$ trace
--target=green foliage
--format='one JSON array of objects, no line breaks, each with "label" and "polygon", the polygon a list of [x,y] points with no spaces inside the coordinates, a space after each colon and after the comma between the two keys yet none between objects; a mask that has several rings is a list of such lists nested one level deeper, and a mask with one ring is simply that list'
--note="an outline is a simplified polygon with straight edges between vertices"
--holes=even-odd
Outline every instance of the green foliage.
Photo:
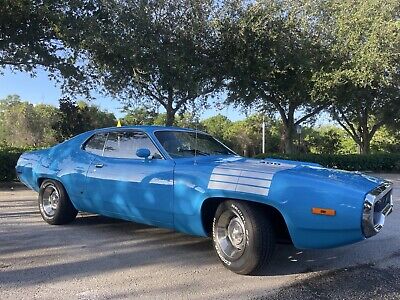
[{"label": "green foliage", "polygon": [[371,141],[378,129],[386,124],[395,123],[399,124],[400,108],[400,23],[399,19],[400,9],[399,1],[393,0],[384,1],[378,0],[356,1],[352,0],[330,0],[316,10],[317,18],[320,22],[319,31],[319,36],[324,37],[331,62],[330,67],[315,73],[316,87],[313,91],[315,95],[323,94],[332,99],[333,103],[331,111],[333,117],[340,124],[359,146],[363,153],[369,153]]},{"label": "green foliage", "polygon": [[151,109],[148,109],[144,107],[140,107],[132,110],[128,110],[125,116],[120,120],[123,125],[155,125],[155,121],[158,115],[158,113]]},{"label": "green foliage", "polygon": [[90,80],[90,74],[85,72],[82,60],[79,61],[81,51],[78,37],[84,25],[82,21],[82,7],[88,14],[95,6],[85,5],[79,2],[89,2],[84,1],[58,0],[60,1],[46,0],[37,1],[31,0],[0,0],[0,75],[5,67],[15,71],[23,71],[34,75],[39,68],[49,71],[51,79],[64,82],[65,91],[88,92]]},{"label": "green foliage", "polygon": [[400,153],[400,130],[399,132],[395,132],[391,131],[385,126],[376,132],[371,142],[371,152],[374,153]]},{"label": "green foliage", "polygon": [[59,106],[60,117],[55,125],[58,135],[58,140],[61,141],[81,133],[97,128],[108,127],[115,126],[117,122],[114,114],[102,111],[96,106],[90,106],[83,101],[76,102],[66,98],[60,100],[60,108]]},{"label": "green foliage", "polygon": [[355,153],[356,151],[347,152],[344,148],[343,142],[349,139],[344,131],[339,128],[332,126],[324,126],[319,128],[310,130],[307,136],[305,137],[304,142],[307,146],[309,152],[321,154],[322,153],[332,153],[330,154],[339,153]]},{"label": "green foliage", "polygon": [[[245,120],[233,122],[224,116],[219,115],[203,120],[201,124],[202,129],[218,139],[240,155],[251,156],[261,152],[262,144],[262,115],[258,114],[247,117]],[[280,136],[280,126],[275,120],[267,117],[265,118],[266,126],[266,151],[279,152]]]},{"label": "green foliage", "polygon": [[84,38],[82,45],[91,58],[91,64],[96,74],[102,81],[107,91],[115,95],[124,95],[128,102],[152,104],[158,106],[162,106],[166,112],[165,125],[172,125],[176,113],[183,112],[197,100],[213,91],[215,82],[211,73],[214,68],[212,46],[210,42],[211,34],[209,19],[213,3],[212,1],[197,0],[191,1],[187,0],[165,1],[154,0],[146,1],[111,0],[99,5],[98,11],[93,16],[90,24],[83,33]]},{"label": "green foliage", "polygon": [[218,115],[211,117],[208,118],[202,121],[201,124],[205,131],[213,136],[219,140],[231,144],[229,141],[228,131],[231,126],[232,126],[232,122],[225,116],[218,114]]},{"label": "green foliage", "polygon": [[77,103],[70,101],[61,101],[59,110],[54,106],[42,104],[34,105],[28,102],[21,100],[19,96],[13,95],[0,100],[0,146],[17,147],[45,147],[49,146],[83,132],[96,128],[107,127],[116,125],[116,120],[114,115],[105,111],[101,111],[98,107],[89,105],[82,101]]},{"label": "green foliage", "polygon": [[364,171],[387,172],[400,172],[400,154],[382,154],[367,154],[369,155],[353,154],[344,155],[336,154],[261,154],[256,156],[256,158],[273,158],[293,160],[318,163],[325,167],[334,168],[352,171]]},{"label": "green foliage", "polygon": [[224,76],[228,91],[228,101],[240,105],[256,107],[264,111],[277,112],[281,118],[282,126],[282,135],[285,152],[294,152],[295,126],[311,119],[324,108],[326,104],[323,98],[311,97],[314,83],[312,79],[315,72],[323,67],[325,62],[325,54],[320,40],[313,35],[312,26],[308,26],[303,17],[304,8],[302,1],[283,1],[237,1],[242,2],[232,8],[230,1],[223,9],[224,13],[220,19],[219,30]]},{"label": "green foliage", "polygon": [[28,102],[21,101],[20,96],[12,95],[0,101],[0,144],[7,145],[14,147],[23,147],[28,146],[40,147],[55,143],[56,141],[53,126],[58,117],[57,109],[48,105],[34,105]]},{"label": "green foliage", "polygon": [[[166,123],[167,113],[159,113],[145,107],[138,107],[138,108],[126,110],[127,114],[121,119],[121,125],[151,125],[164,126]],[[171,125],[180,127],[185,128],[197,128],[199,124],[196,120],[197,119],[193,114],[189,113],[183,113],[175,116],[174,121]]]},{"label": "green foliage", "polygon": [[16,176],[15,167],[17,163],[19,156],[25,151],[29,150],[30,149],[18,148],[12,148],[6,147],[8,148],[0,148],[0,182],[4,182],[16,180]]}]

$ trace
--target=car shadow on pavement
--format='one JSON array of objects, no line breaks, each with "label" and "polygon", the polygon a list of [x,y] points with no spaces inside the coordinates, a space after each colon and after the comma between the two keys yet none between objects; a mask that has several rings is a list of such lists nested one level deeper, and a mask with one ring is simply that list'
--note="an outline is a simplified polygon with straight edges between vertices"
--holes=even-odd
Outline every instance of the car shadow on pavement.
[{"label": "car shadow on pavement", "polygon": [[[145,265],[165,263],[175,265],[191,265],[195,268],[202,264],[222,267],[214,251],[210,238],[195,237],[169,230],[97,215],[83,213],[79,215],[77,219],[68,225],[58,226],[50,226],[45,223],[31,224],[29,229],[21,235],[9,236],[6,243],[0,249],[0,253],[7,254],[21,252],[21,256],[27,257],[23,252],[43,249],[48,255],[55,249],[60,249],[52,256],[55,257],[63,253],[84,256],[91,252],[97,253],[102,252],[106,255],[90,255],[84,260],[72,261],[46,266],[26,267],[20,270],[11,270],[3,269],[0,275],[3,281],[13,283],[13,278],[20,280],[18,273],[29,275],[24,280],[27,284],[36,278],[28,274],[47,272],[58,274],[63,278],[69,275],[86,275],[109,270],[140,267]],[[295,249],[292,245],[278,244],[272,260],[265,270],[261,270],[260,275],[265,276],[285,275],[302,273],[325,269],[324,265],[316,268],[308,266],[307,260],[311,260],[305,252]],[[312,261],[336,258],[330,258],[318,257],[318,252],[313,254]],[[24,238],[26,242],[21,242],[20,238]]]},{"label": "car shadow on pavement", "polygon": [[[0,237],[0,257],[6,257],[1,259],[0,270],[0,283],[11,285],[17,283],[23,285],[31,285],[43,280],[43,274],[52,274],[52,280],[57,281],[84,276],[93,276],[102,272],[149,267],[176,268],[183,267],[196,269],[203,268],[212,268],[228,274],[234,274],[227,270],[224,270],[214,251],[211,239],[186,235],[174,231],[86,213],[80,213],[75,221],[67,225],[59,226],[51,226],[42,221],[39,213],[36,209],[36,201],[20,200],[26,203],[23,211],[7,209],[3,214],[8,216],[2,220],[13,230],[4,230]],[[278,244],[271,263],[259,274],[265,276],[288,275],[335,269],[330,262],[337,260],[342,254],[346,255],[344,250],[299,251],[291,245]]]}]

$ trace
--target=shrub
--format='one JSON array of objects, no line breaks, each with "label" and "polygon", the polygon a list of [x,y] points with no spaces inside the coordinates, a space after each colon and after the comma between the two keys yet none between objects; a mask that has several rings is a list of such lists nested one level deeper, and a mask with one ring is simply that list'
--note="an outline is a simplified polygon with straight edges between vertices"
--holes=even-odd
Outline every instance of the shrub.
[{"label": "shrub", "polygon": [[364,171],[387,172],[400,172],[400,154],[379,153],[381,154],[370,154],[366,155],[354,154],[261,154],[256,156],[256,158],[276,158],[318,163],[325,167],[341,169],[352,171]]},{"label": "shrub", "polygon": [[0,148],[0,182],[3,182],[16,180],[16,176],[15,167],[18,160],[18,159],[22,153],[29,150],[30,149],[14,148]]}]

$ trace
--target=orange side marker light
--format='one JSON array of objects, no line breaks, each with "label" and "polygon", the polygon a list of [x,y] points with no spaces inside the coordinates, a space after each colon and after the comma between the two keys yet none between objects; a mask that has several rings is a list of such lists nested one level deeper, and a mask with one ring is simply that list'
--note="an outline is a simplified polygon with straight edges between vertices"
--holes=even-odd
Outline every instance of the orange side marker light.
[{"label": "orange side marker light", "polygon": [[336,215],[336,211],[332,209],[320,208],[312,208],[312,214],[321,215],[330,216],[334,216]]}]

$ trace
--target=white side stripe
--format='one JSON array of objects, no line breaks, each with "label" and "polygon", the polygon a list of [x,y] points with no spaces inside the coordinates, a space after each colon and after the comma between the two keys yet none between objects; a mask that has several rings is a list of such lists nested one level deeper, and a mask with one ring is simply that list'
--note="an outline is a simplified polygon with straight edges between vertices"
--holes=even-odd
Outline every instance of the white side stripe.
[{"label": "white side stripe", "polygon": [[238,163],[227,163],[215,167],[211,175],[208,185],[208,189],[216,189],[239,192],[250,193],[259,195],[268,196],[270,187],[275,173],[279,171],[295,167],[295,165],[275,163],[277,164],[262,164],[257,162],[253,163]]},{"label": "white side stripe", "polygon": [[273,176],[274,173],[262,173],[246,171],[242,171],[241,176],[255,178],[265,179],[272,180]]},{"label": "white side stripe", "polygon": [[230,175],[236,175],[240,176],[241,174],[241,170],[234,169],[230,169],[218,167],[217,167],[213,170],[213,174],[217,174]]},{"label": "white side stripe", "polygon": [[237,176],[222,175],[218,174],[212,174],[210,178],[210,180],[215,181],[220,181],[236,183],[238,182],[239,177]]},{"label": "white side stripe", "polygon": [[232,183],[227,183],[214,181],[210,181],[208,185],[208,188],[211,189],[220,189],[234,191],[236,190],[236,184]]},{"label": "white side stripe", "polygon": [[269,192],[269,189],[265,188],[251,186],[241,185],[238,184],[236,188],[236,191],[241,192],[251,193],[256,194],[263,195],[267,196]]},{"label": "white side stripe", "polygon": [[269,187],[272,181],[268,180],[257,179],[244,177],[239,177],[237,183],[240,184],[256,186],[261,187]]}]

